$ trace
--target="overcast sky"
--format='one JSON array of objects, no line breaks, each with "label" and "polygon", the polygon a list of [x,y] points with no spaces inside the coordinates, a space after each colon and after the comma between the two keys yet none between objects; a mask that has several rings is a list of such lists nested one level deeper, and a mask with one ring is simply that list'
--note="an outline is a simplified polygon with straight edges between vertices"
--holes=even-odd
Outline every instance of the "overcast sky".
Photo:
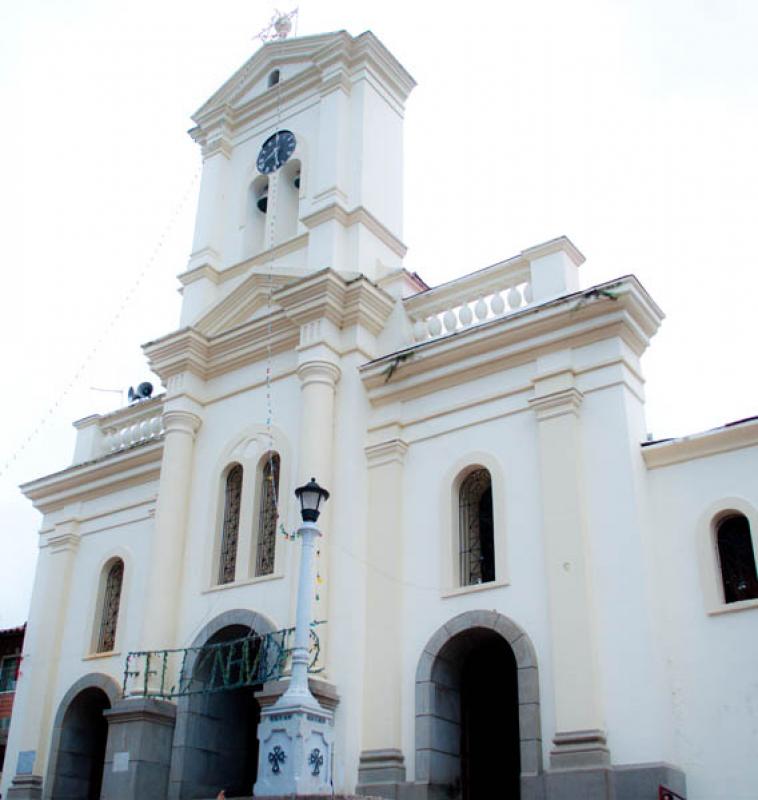
[{"label": "overcast sky", "polygon": [[[462,4],[301,0],[297,33],[307,35],[344,28],[354,35],[371,28],[419,81],[406,106],[405,264],[433,285],[487,265],[563,233],[588,257],[580,272],[584,287],[634,272],[668,315],[646,358],[648,428],[658,437],[682,435],[757,413],[755,357],[758,282],[755,234],[758,193],[758,3],[749,0],[541,0]],[[123,389],[149,377],[139,345],[177,326],[179,301],[175,276],[184,269],[191,244],[199,150],[186,134],[191,115],[256,48],[255,34],[271,19],[273,5],[239,0],[150,0],[26,0],[0,3],[0,86],[5,118],[0,135],[0,225],[4,254],[0,317],[3,378],[0,459],[0,628],[25,620],[34,568],[39,517],[17,490],[18,483],[58,470],[70,462],[73,444],[72,420],[119,405],[119,396],[90,388]]]}]

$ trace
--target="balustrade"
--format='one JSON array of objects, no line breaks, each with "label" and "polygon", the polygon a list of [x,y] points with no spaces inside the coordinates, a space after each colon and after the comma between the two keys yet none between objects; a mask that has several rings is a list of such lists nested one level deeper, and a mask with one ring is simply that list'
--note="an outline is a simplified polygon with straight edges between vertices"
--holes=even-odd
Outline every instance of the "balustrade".
[{"label": "balustrade", "polygon": [[514,312],[531,304],[533,299],[530,283],[524,280],[505,289],[487,294],[476,294],[468,298],[464,296],[448,301],[443,308],[433,310],[429,315],[415,321],[413,327],[414,340],[418,342],[448,334]]},{"label": "balustrade", "polygon": [[147,408],[141,409],[140,404],[123,409],[101,420],[100,425],[103,435],[103,448],[105,453],[112,453],[123,450],[138,444],[160,438],[164,432],[162,418],[162,403],[157,404],[152,400]]}]

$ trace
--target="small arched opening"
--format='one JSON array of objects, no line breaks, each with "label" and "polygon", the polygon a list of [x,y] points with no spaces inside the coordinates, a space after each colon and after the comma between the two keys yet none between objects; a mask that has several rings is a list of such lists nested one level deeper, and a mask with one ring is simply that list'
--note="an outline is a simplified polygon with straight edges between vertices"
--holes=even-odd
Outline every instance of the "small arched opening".
[{"label": "small arched opening", "polygon": [[69,800],[73,798],[80,800],[99,800],[102,786],[104,764],[108,732],[108,724],[103,712],[111,708],[111,702],[107,694],[100,688],[88,687],[79,692],[68,704],[62,718],[55,756],[55,765],[52,782],[51,800]]},{"label": "small arched opening", "polygon": [[718,557],[724,603],[731,603],[758,598],[758,575],[756,571],[755,555],[749,521],[745,515],[740,513],[730,513],[720,517],[715,526],[715,541]]}]

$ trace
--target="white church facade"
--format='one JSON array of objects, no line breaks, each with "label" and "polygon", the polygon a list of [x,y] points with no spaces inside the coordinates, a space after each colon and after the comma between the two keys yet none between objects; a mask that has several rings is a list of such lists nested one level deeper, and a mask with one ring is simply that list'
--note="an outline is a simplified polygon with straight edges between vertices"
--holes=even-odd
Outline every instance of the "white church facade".
[{"label": "white church facade", "polygon": [[[180,328],[143,348],[166,391],[106,415],[80,419],[72,466],[21,487],[43,516],[38,563],[0,795],[9,798],[151,800],[251,796],[253,785],[278,773],[279,756],[257,737],[259,715],[287,686],[286,666],[240,679],[243,648],[285,642],[296,615],[299,510],[292,491],[313,476],[332,494],[319,521],[311,688],[323,707],[333,712],[332,793],[397,799],[657,800],[661,786],[688,800],[758,797],[757,638],[758,419],[682,439],[647,442],[641,357],[662,321],[662,312],[633,275],[581,289],[582,253],[563,236],[432,289],[402,266],[402,114],[414,80],[373,34],[336,33],[266,43],[196,114],[192,135],[202,148],[203,170],[192,254],[181,280],[183,299]],[[210,672],[208,652],[228,658],[224,675]]]}]

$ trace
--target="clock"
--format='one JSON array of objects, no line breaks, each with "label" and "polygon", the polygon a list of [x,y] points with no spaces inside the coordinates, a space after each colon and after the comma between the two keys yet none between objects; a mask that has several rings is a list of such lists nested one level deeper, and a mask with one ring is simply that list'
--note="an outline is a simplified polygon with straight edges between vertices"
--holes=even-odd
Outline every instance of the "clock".
[{"label": "clock", "polygon": [[296,146],[296,139],[293,133],[287,130],[282,130],[276,132],[263,143],[256,162],[258,171],[262,174],[269,174],[274,172],[286,163],[292,155]]}]

